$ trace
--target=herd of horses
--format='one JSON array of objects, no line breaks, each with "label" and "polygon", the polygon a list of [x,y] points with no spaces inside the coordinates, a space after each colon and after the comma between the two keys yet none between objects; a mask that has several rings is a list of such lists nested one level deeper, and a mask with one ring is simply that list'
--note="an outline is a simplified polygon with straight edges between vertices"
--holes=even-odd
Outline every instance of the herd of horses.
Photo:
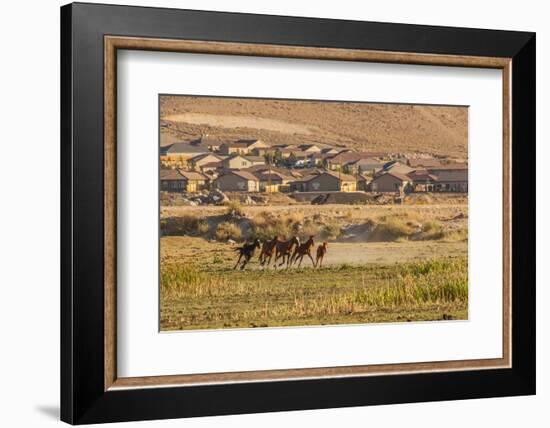
[{"label": "herd of horses", "polygon": [[273,267],[277,268],[284,265],[288,268],[297,262],[300,268],[304,257],[308,256],[312,263],[313,267],[322,267],[323,259],[327,252],[328,244],[324,242],[318,246],[315,261],[311,253],[314,247],[314,236],[310,236],[305,242],[301,243],[298,237],[294,236],[289,240],[283,241],[276,236],[272,239],[261,242],[258,238],[251,243],[244,244],[234,250],[240,253],[238,259],[233,269],[236,269],[241,264],[240,268],[242,271],[252,258],[257,249],[261,249],[259,257],[259,263],[261,267],[269,267],[274,256],[274,262]]}]

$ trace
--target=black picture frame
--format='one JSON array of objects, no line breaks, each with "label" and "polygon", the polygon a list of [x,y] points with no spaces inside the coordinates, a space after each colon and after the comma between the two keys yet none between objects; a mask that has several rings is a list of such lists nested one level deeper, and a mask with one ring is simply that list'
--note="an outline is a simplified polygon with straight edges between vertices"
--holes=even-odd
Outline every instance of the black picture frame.
[{"label": "black picture frame", "polygon": [[[76,424],[326,408],[535,394],[535,90],[535,33],[305,18],[75,3],[61,7],[61,420]],[[360,49],[436,54],[505,57],[512,59],[512,367],[507,369],[458,371],[374,376],[119,390],[104,391],[104,245],[104,162],[103,137],[104,39],[106,35]]]}]

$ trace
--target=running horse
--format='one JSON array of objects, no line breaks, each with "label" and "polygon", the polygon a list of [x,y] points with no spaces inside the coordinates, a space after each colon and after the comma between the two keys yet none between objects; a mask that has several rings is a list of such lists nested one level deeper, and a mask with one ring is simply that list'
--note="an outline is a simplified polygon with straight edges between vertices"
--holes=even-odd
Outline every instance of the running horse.
[{"label": "running horse", "polygon": [[275,251],[275,247],[278,241],[278,237],[276,236],[271,240],[267,240],[263,243],[259,258],[260,266],[264,266],[266,263],[268,267]]},{"label": "running horse", "polygon": [[323,259],[327,252],[328,243],[327,242],[323,242],[323,243],[319,245],[317,249],[315,267],[322,267]]},{"label": "running horse", "polygon": [[290,260],[289,265],[290,267],[294,263],[299,259],[298,267],[300,267],[304,256],[307,255],[311,261],[313,266],[315,266],[315,262],[311,254],[311,251],[314,246],[314,236],[310,236],[308,240],[302,244],[298,245],[295,249]]},{"label": "running horse", "polygon": [[243,246],[233,249],[239,253],[239,257],[236,264],[233,269],[236,269],[240,262],[244,256],[244,259],[240,269],[243,270],[247,264],[253,256],[256,249],[259,248],[261,244],[259,239],[257,239],[252,243],[243,245]]},{"label": "running horse", "polygon": [[293,248],[299,246],[301,241],[295,236],[287,241],[277,241],[275,248],[275,254],[274,267],[277,267],[277,260],[282,257],[282,260],[279,266],[282,266],[286,260],[287,267],[290,260],[291,253]]}]

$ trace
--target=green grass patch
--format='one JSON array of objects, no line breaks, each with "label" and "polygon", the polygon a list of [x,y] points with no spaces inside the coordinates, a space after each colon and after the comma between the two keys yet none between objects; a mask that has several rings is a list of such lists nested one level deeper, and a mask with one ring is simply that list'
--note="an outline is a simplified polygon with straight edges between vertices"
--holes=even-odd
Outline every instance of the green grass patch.
[{"label": "green grass patch", "polygon": [[468,293],[467,260],[463,257],[454,259],[446,259],[389,265],[337,265],[321,269],[259,270],[242,271],[211,265],[201,270],[198,266],[177,264],[163,265],[161,271],[161,330],[301,325],[313,325],[446,319],[465,319],[467,315]]}]

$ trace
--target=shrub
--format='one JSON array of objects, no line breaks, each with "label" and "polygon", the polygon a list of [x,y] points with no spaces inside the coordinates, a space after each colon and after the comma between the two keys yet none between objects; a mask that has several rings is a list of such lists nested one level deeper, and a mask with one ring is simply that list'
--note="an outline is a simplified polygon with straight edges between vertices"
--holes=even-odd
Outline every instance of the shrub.
[{"label": "shrub", "polygon": [[301,214],[278,217],[264,210],[251,220],[250,225],[249,239],[254,239],[258,238],[263,240],[268,239],[272,239],[275,235],[281,239],[288,239],[292,236],[300,233],[302,228],[301,221],[304,217]]},{"label": "shrub", "polygon": [[239,202],[234,200],[233,200],[225,203],[225,204],[227,208],[227,212],[226,214],[230,217],[236,217],[241,218],[246,216],[246,214],[243,208]]},{"label": "shrub", "polygon": [[163,236],[181,236],[186,235],[195,236],[204,235],[209,231],[208,223],[203,219],[193,215],[187,214],[180,217],[171,217],[161,220],[161,232]]},{"label": "shrub", "polygon": [[443,240],[451,242],[466,241],[468,240],[468,230],[467,228],[463,228],[461,229],[457,229],[444,232],[444,236],[442,238]]},{"label": "shrub", "polygon": [[382,222],[375,227],[371,235],[371,240],[380,241],[393,241],[406,239],[416,231],[414,229],[401,219],[394,217],[384,217]]},{"label": "shrub", "polygon": [[428,240],[432,240],[441,239],[444,237],[444,233],[442,225],[437,221],[432,220],[425,222],[422,228],[422,232],[419,239]]},{"label": "shrub", "polygon": [[226,241],[232,239],[236,241],[240,240],[242,236],[241,231],[239,227],[233,223],[229,222],[223,222],[217,225],[215,234],[215,238],[219,241]]},{"label": "shrub", "polygon": [[341,232],[341,230],[340,226],[336,223],[329,223],[325,225],[324,225],[321,232],[321,235],[323,239],[336,239],[340,236]]}]

